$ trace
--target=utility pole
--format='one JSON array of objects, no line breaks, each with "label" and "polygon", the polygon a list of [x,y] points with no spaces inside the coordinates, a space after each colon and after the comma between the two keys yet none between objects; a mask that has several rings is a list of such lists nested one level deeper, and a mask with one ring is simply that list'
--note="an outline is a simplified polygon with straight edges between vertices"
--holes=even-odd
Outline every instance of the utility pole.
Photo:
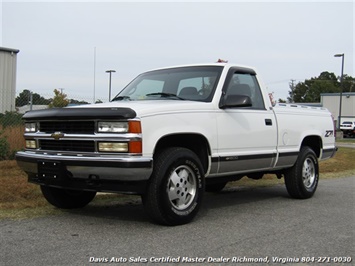
[{"label": "utility pole", "polygon": [[113,70],[107,70],[106,73],[109,73],[109,103],[111,100],[111,83],[112,73],[114,73],[117,71]]},{"label": "utility pole", "polygon": [[341,57],[342,59],[341,73],[340,82],[340,95],[339,110],[338,127],[339,130],[340,128],[341,123],[342,109],[342,99],[343,87],[344,65],[344,53],[340,54],[335,54],[334,57]]},{"label": "utility pole", "polygon": [[93,81],[94,85],[93,83],[93,102],[95,105],[96,97],[96,90],[95,92],[96,88],[95,89],[96,85],[96,47],[94,47],[94,66]]},{"label": "utility pole", "polygon": [[291,102],[294,103],[294,83],[296,80],[295,79],[291,79],[290,87],[291,89]]},{"label": "utility pole", "polygon": [[33,93],[34,92],[30,91],[29,104],[30,102],[30,111],[32,111],[33,107]]}]

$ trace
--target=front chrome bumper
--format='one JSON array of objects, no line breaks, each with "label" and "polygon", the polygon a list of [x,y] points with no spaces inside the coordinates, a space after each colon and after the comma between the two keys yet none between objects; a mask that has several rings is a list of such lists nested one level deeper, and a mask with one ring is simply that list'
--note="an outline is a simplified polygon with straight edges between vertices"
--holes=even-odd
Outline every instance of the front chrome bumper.
[{"label": "front chrome bumper", "polygon": [[153,159],[148,157],[136,156],[119,157],[113,156],[80,156],[66,155],[42,154],[34,152],[24,151],[16,153],[16,159],[19,166],[29,175],[41,178],[38,165],[42,163],[56,163],[60,164],[66,175],[71,178],[80,179],[90,179],[94,177],[96,179],[114,181],[144,181],[148,180],[152,172],[153,167],[152,166]]}]

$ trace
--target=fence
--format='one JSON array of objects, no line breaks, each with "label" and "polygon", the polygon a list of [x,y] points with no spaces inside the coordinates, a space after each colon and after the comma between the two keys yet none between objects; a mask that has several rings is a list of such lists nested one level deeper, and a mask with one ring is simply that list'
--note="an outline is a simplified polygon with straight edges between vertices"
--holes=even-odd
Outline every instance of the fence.
[{"label": "fence", "polygon": [[[87,99],[81,100],[76,100],[68,98],[69,97],[57,89],[58,95],[45,94],[44,97],[36,93],[34,93],[28,90],[25,90],[16,97],[16,112],[10,112],[0,113],[0,160],[14,159],[14,156],[17,151],[24,149],[25,143],[23,136],[24,130],[24,124],[22,118],[23,114],[29,111],[34,110],[47,109],[54,102],[56,97],[59,102],[58,106],[53,105],[52,107],[62,107],[68,105],[79,105],[86,104],[91,101]],[[101,102],[99,99],[97,102]]]},{"label": "fence", "polygon": [[23,136],[24,131],[24,127],[22,119],[22,114],[15,112],[7,112],[4,114],[0,114],[0,160],[13,159],[16,151],[20,150],[24,148],[25,142]]}]

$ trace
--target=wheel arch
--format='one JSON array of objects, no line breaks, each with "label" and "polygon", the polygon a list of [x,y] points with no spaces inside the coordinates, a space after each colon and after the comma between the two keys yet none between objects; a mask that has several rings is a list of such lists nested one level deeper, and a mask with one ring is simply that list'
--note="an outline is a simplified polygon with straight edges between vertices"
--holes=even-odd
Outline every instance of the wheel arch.
[{"label": "wheel arch", "polygon": [[209,143],[206,137],[200,134],[194,133],[180,133],[176,134],[171,134],[163,136],[159,139],[154,149],[153,157],[161,151],[169,147],[183,147],[192,150],[200,159],[205,173],[207,173],[210,166],[210,159],[211,151]]},{"label": "wheel arch", "polygon": [[309,135],[311,136],[306,136],[303,140],[301,144],[300,151],[302,147],[307,146],[311,148],[315,153],[318,159],[321,155],[321,151],[323,147],[323,144],[322,139],[320,136],[316,135]]}]

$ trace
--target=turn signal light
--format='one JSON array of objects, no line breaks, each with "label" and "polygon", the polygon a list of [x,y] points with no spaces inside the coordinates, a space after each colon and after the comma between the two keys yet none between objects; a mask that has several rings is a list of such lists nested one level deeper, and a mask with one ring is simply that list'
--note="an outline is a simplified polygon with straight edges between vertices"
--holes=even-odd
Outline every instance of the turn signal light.
[{"label": "turn signal light", "polygon": [[141,122],[139,121],[129,121],[128,124],[128,132],[131,133],[140,133],[142,132],[141,127]]},{"label": "turn signal light", "polygon": [[130,141],[129,144],[129,153],[137,153],[141,154],[142,152],[142,141]]}]

